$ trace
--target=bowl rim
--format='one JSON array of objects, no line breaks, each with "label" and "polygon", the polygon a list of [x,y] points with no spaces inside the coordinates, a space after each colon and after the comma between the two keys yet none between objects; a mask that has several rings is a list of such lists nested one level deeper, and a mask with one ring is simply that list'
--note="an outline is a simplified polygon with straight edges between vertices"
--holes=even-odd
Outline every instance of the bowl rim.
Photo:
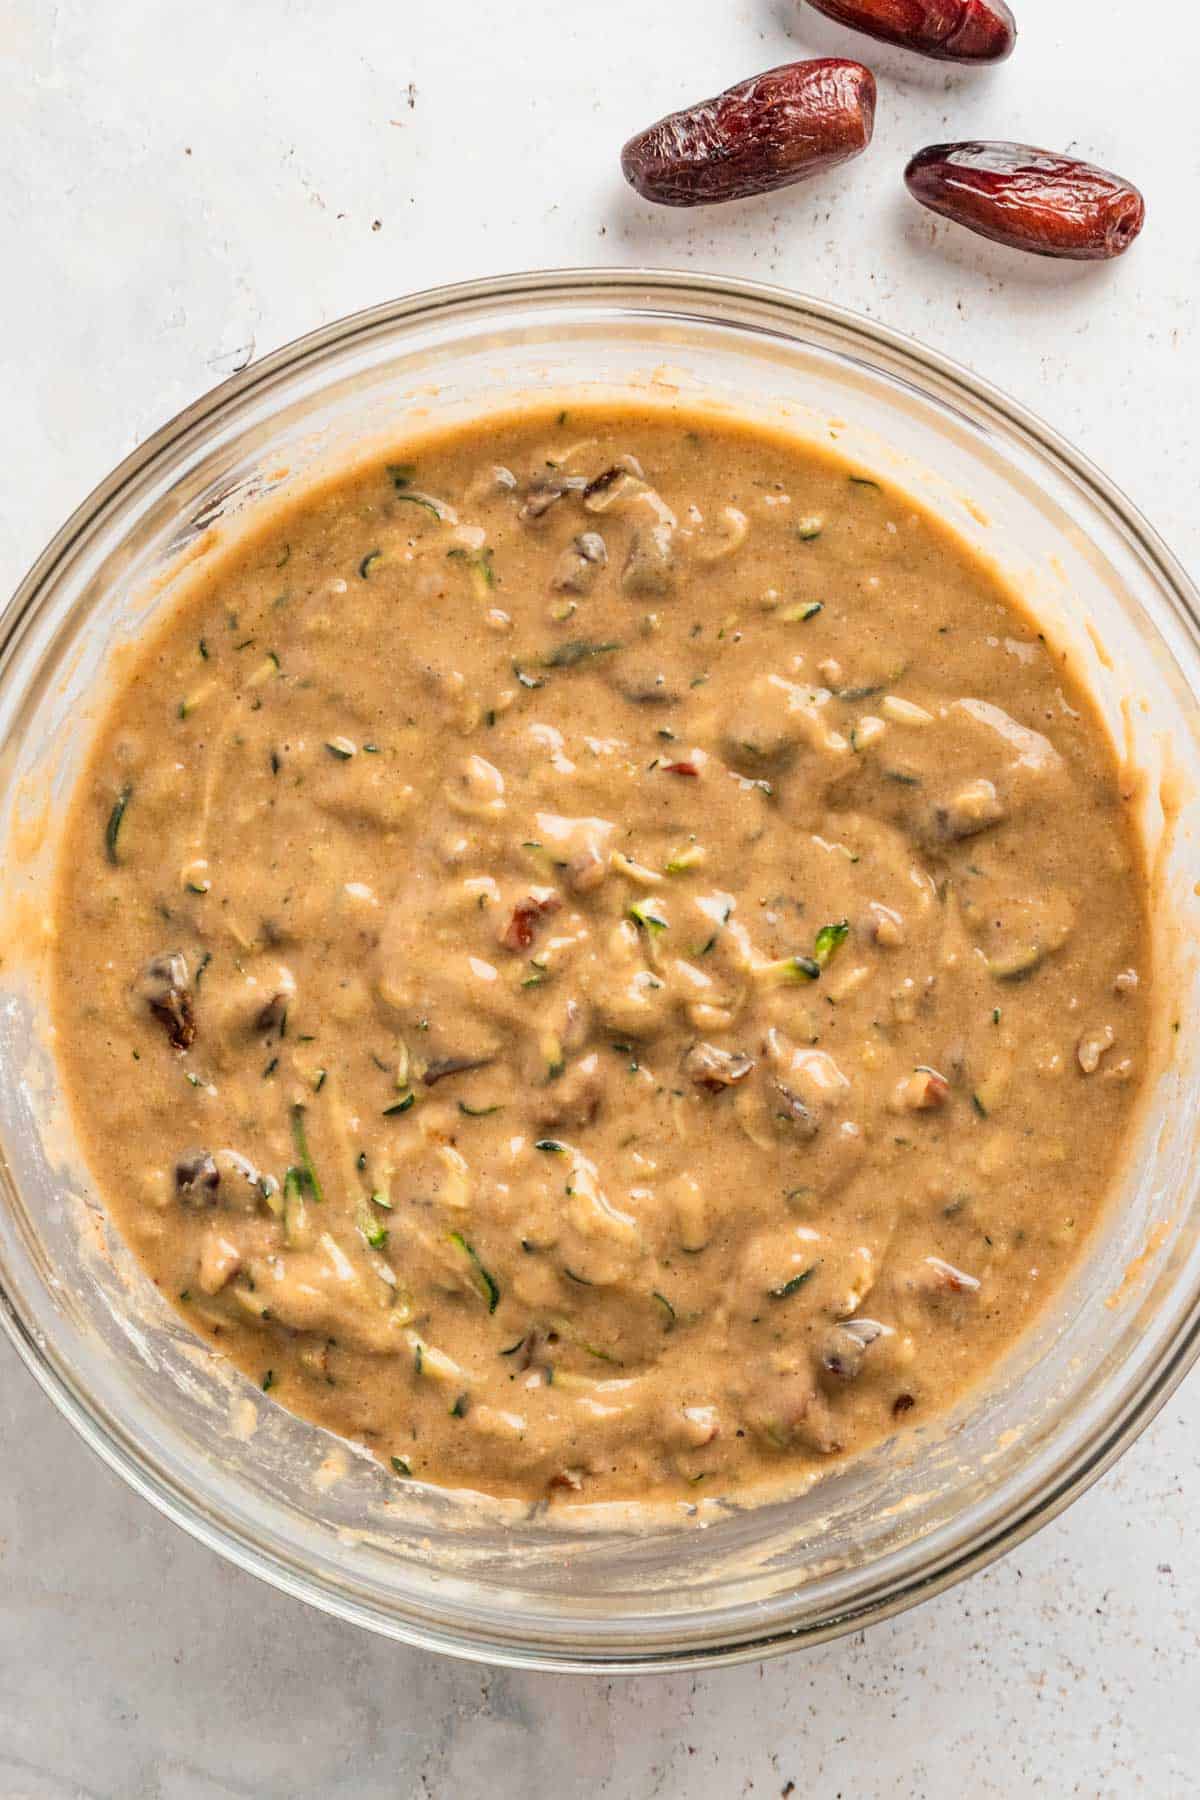
[{"label": "bowl rim", "polygon": [[[905,365],[910,377],[965,396],[1058,467],[1104,515],[1149,568],[1189,636],[1200,641],[1200,593],[1174,553],[1121,488],[1037,414],[950,357],[849,308],[773,284],[694,271],[616,266],[524,271],[432,287],[345,315],[291,340],[207,391],[164,423],[92,489],[49,541],[0,612],[0,667],[36,616],[46,587],[58,569],[102,527],[119,502],[187,436],[216,422],[255,390],[370,335],[410,324],[462,318],[514,304],[620,303],[644,296],[660,315],[692,298],[730,302],[742,312],[732,321],[746,327],[745,310],[760,307],[790,337],[810,325]],[[88,1446],[135,1491],[200,1543],[291,1597],[398,1641],[472,1661],[548,1671],[605,1674],[708,1668],[762,1659],[801,1645],[815,1645],[901,1613],[989,1564],[1056,1517],[1113,1465],[1162,1407],[1200,1355],[1200,1292],[1192,1292],[1186,1314],[1166,1349],[1127,1392],[1123,1404],[1053,1466],[1053,1480],[1030,1491],[979,1535],[960,1535],[922,1572],[902,1576],[892,1593],[873,1594],[821,1623],[774,1627],[761,1635],[684,1649],[601,1647],[592,1655],[577,1646],[509,1635],[492,1641],[458,1627],[412,1623],[316,1578],[281,1553],[236,1531],[214,1511],[153,1469],[137,1442],[76,1384],[50,1346],[29,1326],[0,1274],[0,1325],[38,1385]]]}]

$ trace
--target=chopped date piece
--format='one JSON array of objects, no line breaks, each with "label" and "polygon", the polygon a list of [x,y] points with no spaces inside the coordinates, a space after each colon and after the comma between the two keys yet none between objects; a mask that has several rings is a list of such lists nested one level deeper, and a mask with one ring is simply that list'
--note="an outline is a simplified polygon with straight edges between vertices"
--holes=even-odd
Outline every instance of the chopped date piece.
[{"label": "chopped date piece", "polygon": [[183,1204],[196,1208],[216,1205],[216,1192],[220,1185],[220,1175],[214,1156],[204,1149],[185,1152],[176,1163],[174,1175],[177,1196]]},{"label": "chopped date piece", "polygon": [[725,1051],[706,1042],[698,1042],[686,1052],[683,1065],[684,1071],[695,1084],[712,1092],[719,1092],[744,1080],[755,1069],[754,1059],[744,1054]]},{"label": "chopped date piece", "polygon": [[558,894],[550,890],[529,897],[517,903],[501,937],[501,942],[505,948],[515,951],[526,950],[533,944],[538,923],[542,918],[558,909],[561,904]]},{"label": "chopped date piece", "polygon": [[902,1393],[895,1398],[892,1408],[893,1416],[898,1417],[915,1407],[915,1397],[908,1393]]},{"label": "chopped date piece", "polygon": [[583,491],[584,503],[604,494],[628,472],[614,464],[589,481]]},{"label": "chopped date piece", "polygon": [[864,1318],[847,1320],[834,1327],[824,1342],[821,1354],[821,1364],[826,1373],[839,1381],[852,1381],[860,1374],[865,1354],[869,1347],[883,1335],[884,1327],[876,1321]]},{"label": "chopped date piece", "polygon": [[254,1027],[256,1031],[264,1033],[280,1029],[286,1021],[288,1006],[292,997],[289,992],[281,991],[274,994],[263,1006],[255,1016]]},{"label": "chopped date piece", "polygon": [[537,479],[530,484],[526,491],[526,498],[519,511],[518,517],[523,521],[536,521],[568,493],[581,493],[588,485],[585,476],[556,475]]},{"label": "chopped date piece", "polygon": [[593,514],[603,514],[633,496],[647,491],[647,484],[636,459],[624,458],[621,463],[614,465],[592,480],[584,491],[582,503],[585,510]]},{"label": "chopped date piece", "polygon": [[1005,0],[807,0],[814,9],[845,26],[934,59],[968,63],[995,63],[1006,59],[1016,46],[1016,22]]},{"label": "chopped date piece", "polygon": [[572,542],[561,554],[556,565],[551,584],[555,591],[582,596],[589,594],[608,560],[607,549],[604,538],[598,532],[584,532],[575,537]]},{"label": "chopped date piece", "polygon": [[1038,148],[1007,142],[968,141],[929,146],[912,157],[904,175],[910,194],[929,209],[989,239],[1029,253],[1074,260],[1105,260],[1124,254],[1141,231],[1145,212],[1143,196],[1131,183],[1094,165]]},{"label": "chopped date piece", "polygon": [[186,958],[181,951],[156,954],[145,966],[137,984],[137,990],[151,1012],[165,1026],[171,1046],[182,1051],[191,1047],[196,1033],[193,997]]},{"label": "chopped date piece", "polygon": [[643,198],[663,205],[688,206],[728,201],[777,189],[839,165],[868,148],[873,132],[876,90],[873,74],[860,63],[835,57],[784,65],[737,84],[721,94],[669,115],[630,139],[621,153],[624,176]]},{"label": "chopped date piece", "polygon": [[1088,1075],[1095,1073],[1103,1058],[1115,1043],[1115,1032],[1110,1023],[1086,1032],[1078,1039],[1076,1055],[1079,1066],[1083,1074]]}]

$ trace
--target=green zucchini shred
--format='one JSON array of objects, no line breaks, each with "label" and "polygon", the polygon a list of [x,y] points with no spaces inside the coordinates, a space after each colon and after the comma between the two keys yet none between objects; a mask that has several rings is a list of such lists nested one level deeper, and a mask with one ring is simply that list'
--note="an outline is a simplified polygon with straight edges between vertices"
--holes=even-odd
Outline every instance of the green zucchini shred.
[{"label": "green zucchini shred", "polygon": [[768,1290],[768,1297],[773,1300],[782,1300],[790,1297],[802,1288],[815,1273],[818,1265],[815,1263],[808,1268],[785,1282],[782,1286]]},{"label": "green zucchini shred", "polygon": [[440,522],[445,518],[441,507],[430,497],[414,493],[398,492],[394,496],[396,500],[410,503],[427,511]]},{"label": "green zucchini shred", "polygon": [[496,586],[496,579],[493,563],[494,551],[490,545],[473,554],[461,546],[454,546],[446,552],[448,559],[462,562],[467,568],[478,597],[482,599]]},{"label": "green zucchini shred", "polygon": [[117,866],[120,862],[118,850],[120,832],[127,808],[132,797],[133,789],[129,783],[122,787],[110,812],[105,831],[105,845],[106,857],[110,864]]},{"label": "green zucchini shred", "polygon": [[849,932],[849,922],[844,919],[838,922],[827,924],[820,929],[815,937],[813,958],[822,970],[828,963],[833,954],[845,940]]}]

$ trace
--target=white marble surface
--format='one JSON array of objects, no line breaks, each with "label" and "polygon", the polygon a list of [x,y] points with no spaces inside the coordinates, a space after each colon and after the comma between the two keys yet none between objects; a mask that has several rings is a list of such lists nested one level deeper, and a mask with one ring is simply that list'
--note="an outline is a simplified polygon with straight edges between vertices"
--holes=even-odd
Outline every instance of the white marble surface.
[{"label": "white marble surface", "polygon": [[[786,0],[474,0],[430,7],[413,0],[0,0],[0,308],[0,587],[7,591],[67,510],[146,433],[234,367],[318,323],[410,288],[523,266],[642,261],[757,276],[827,295],[921,337],[1002,383],[1079,443],[1132,492],[1192,568],[1200,568],[1197,145],[1192,119],[1200,30],[1181,1],[1141,12],[1157,24],[1143,65],[1133,15],[1086,0],[1028,0],[1018,56],[995,74],[965,77],[879,50],[880,118],[870,157],[808,188],[721,211],[654,215],[622,188],[615,160],[624,135],[665,110],[770,64],[851,42]],[[979,1579],[866,1637],[741,1671],[619,1682],[482,1672],[392,1646],[316,1616],[221,1564],[133,1498],[74,1441],[4,1346],[0,1353],[0,1798],[455,1795],[502,1800],[695,1795],[948,1796],[1031,1793],[1175,1796],[1198,1792],[1200,1380],[1189,1383],[1108,1480],[1031,1543]],[[1076,147],[1138,178],[1150,198],[1147,232],[1124,263],[1095,270],[1030,263],[935,224],[904,198],[899,170],[912,147],[973,132]]]}]

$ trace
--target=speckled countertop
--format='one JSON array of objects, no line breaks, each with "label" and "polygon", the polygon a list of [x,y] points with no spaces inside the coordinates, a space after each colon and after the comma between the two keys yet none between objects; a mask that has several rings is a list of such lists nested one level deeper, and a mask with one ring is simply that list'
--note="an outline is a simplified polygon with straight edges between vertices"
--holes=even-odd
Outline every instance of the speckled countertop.
[{"label": "speckled countertop", "polygon": [[[879,49],[880,115],[871,157],[806,188],[717,212],[653,214],[621,186],[615,156],[624,135],[663,111],[788,58],[849,43],[789,0],[462,1],[432,9],[412,0],[208,0],[8,0],[0,9],[0,262],[5,333],[0,355],[0,589],[9,590],[61,518],[117,460],[171,413],[248,359],[321,322],[408,289],[516,267],[645,262],[761,277],[828,296],[915,335],[989,376],[1047,417],[1117,478],[1194,569],[1200,567],[1198,143],[1192,125],[1200,27],[1181,2],[1135,14],[1082,0],[1026,0],[1018,56],[992,75],[965,76]],[[379,1642],[287,1601],[199,1548],[117,1483],[61,1424],[4,1344],[0,1352],[0,1800],[214,1800],[218,1796],[486,1796],[488,1800],[649,1800],[649,1796],[899,1796],[1195,1794],[1200,1735],[1200,1378],[1189,1382],[1114,1472],[1061,1519],[994,1569],[870,1635],[742,1670],[619,1682],[480,1671]],[[898,176],[907,152],[922,143],[975,133],[1078,148],[1139,180],[1151,205],[1146,235],[1122,264],[1100,269],[1027,262],[937,224],[906,201]],[[1135,38],[1141,16],[1155,24],[1145,53]]]}]

